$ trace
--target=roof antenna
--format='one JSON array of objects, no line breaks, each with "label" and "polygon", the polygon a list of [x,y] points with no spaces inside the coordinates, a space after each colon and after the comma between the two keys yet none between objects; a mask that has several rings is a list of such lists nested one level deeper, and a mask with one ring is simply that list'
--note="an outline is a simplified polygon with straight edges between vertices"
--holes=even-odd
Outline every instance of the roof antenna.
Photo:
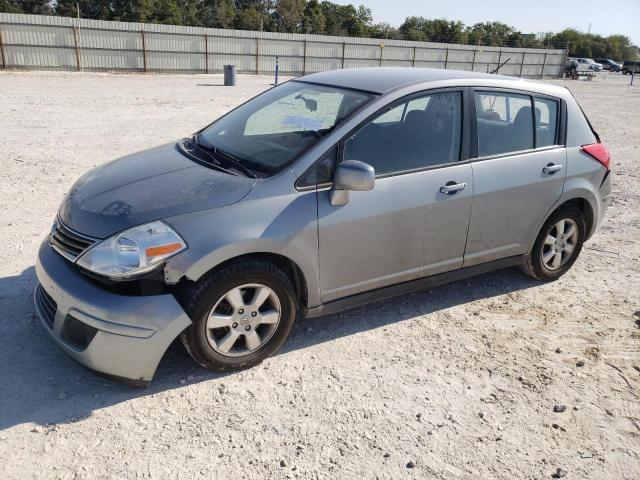
[{"label": "roof antenna", "polygon": [[491,72],[489,73],[494,74],[495,74],[499,73],[499,69],[503,66],[510,61],[511,57],[510,57],[505,60],[505,61],[501,63]]}]

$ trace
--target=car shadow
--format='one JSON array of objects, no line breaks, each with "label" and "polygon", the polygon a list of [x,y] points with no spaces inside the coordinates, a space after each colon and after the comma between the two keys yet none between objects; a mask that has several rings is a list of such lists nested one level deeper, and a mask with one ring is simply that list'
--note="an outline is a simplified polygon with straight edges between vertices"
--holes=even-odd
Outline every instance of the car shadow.
[{"label": "car shadow", "polygon": [[[19,275],[0,278],[0,383],[2,387],[0,398],[0,430],[28,422],[44,425],[76,422],[88,417],[95,411],[118,403],[195,383],[219,379],[235,373],[222,374],[209,371],[195,364],[178,341],[171,345],[162,360],[154,379],[146,389],[135,388],[102,378],[85,369],[66,356],[50,338],[34,312],[32,296],[37,282],[34,267],[30,267]],[[282,355],[343,337],[355,336],[361,332],[388,326],[414,317],[433,313],[450,307],[533,287],[539,284],[512,268],[441,286],[422,292],[409,294],[324,317],[313,319],[298,319],[288,340],[276,355]]]}]

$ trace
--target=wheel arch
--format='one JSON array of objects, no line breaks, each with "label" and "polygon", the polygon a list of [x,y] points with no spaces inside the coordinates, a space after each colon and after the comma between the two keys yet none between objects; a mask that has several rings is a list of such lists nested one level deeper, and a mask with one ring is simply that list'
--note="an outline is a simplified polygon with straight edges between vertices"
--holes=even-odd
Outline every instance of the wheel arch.
[{"label": "wheel arch", "polygon": [[252,252],[237,255],[229,258],[216,265],[203,273],[197,278],[187,279],[183,279],[183,285],[181,290],[188,290],[199,281],[232,264],[240,262],[244,260],[263,260],[271,263],[281,270],[289,279],[293,285],[296,302],[296,306],[298,310],[303,310],[307,308],[309,297],[308,286],[306,278],[300,266],[292,259],[282,254],[270,252]]},{"label": "wheel arch", "polygon": [[551,212],[551,214],[563,208],[567,207],[572,206],[580,210],[584,216],[586,229],[587,234],[585,240],[589,238],[593,232],[594,222],[594,211],[592,206],[588,200],[580,197],[576,197],[566,201],[561,204]]},{"label": "wheel arch", "polygon": [[594,231],[595,224],[594,209],[587,195],[578,195],[573,197],[560,199],[547,213],[536,229],[535,234],[530,243],[529,250],[530,251],[542,227],[549,218],[556,212],[564,208],[571,206],[579,209],[583,213],[585,220],[586,233],[585,241],[590,238]]}]

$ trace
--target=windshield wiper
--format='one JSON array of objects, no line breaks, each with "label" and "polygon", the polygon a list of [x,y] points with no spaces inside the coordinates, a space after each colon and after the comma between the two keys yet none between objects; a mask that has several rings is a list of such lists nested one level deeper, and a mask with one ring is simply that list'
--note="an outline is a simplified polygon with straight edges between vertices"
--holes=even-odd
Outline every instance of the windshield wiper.
[{"label": "windshield wiper", "polygon": [[197,133],[193,135],[193,140],[196,146],[205,151],[213,155],[217,155],[223,158],[230,163],[238,170],[239,170],[247,176],[253,178],[257,178],[257,175],[250,169],[243,165],[239,159],[232,155],[212,145],[204,144],[198,141],[198,135]]}]

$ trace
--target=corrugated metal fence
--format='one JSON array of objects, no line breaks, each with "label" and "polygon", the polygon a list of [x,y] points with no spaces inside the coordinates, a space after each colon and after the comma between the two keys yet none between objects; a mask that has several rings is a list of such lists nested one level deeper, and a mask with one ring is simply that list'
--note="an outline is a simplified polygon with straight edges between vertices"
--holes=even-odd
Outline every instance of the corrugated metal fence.
[{"label": "corrugated metal fence", "polygon": [[488,72],[507,62],[500,70],[501,74],[527,77],[560,76],[566,54],[566,50],[508,48],[361,38],[246,31],[179,26],[117,22],[45,16],[0,13],[0,50],[3,68],[38,69],[103,70],[206,73],[220,72],[225,64],[235,65],[241,73],[272,73],[278,56],[280,72],[294,75],[339,68],[378,66],[406,66],[442,68]]}]

